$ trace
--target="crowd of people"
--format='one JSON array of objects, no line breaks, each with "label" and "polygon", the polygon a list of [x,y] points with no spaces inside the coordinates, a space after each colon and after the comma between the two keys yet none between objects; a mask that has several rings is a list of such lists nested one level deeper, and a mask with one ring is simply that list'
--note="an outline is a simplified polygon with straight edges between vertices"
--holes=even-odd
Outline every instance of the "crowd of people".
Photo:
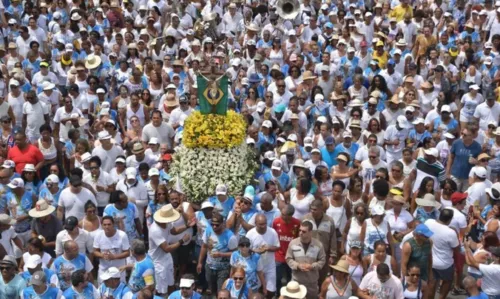
[{"label": "crowd of people", "polygon": [[[1,0],[0,13],[0,298],[89,298],[252,299],[256,298],[311,299],[445,299],[449,295],[480,299],[500,299],[500,71],[500,0],[394,0],[390,1],[336,0],[207,0],[178,1],[166,0],[37,1]],[[177,149],[181,148],[185,121],[199,106],[197,76],[206,73],[225,74],[229,81],[227,108],[241,114],[247,124],[246,145],[255,150],[259,169],[245,190],[231,190],[222,181],[203,202],[194,202],[169,171]]]}]

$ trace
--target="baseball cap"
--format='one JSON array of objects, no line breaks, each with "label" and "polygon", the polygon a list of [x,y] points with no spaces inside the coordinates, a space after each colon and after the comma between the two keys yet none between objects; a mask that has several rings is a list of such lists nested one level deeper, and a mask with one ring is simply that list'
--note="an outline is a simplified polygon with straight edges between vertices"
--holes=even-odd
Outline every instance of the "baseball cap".
[{"label": "baseball cap", "polygon": [[271,169],[276,170],[281,170],[282,168],[282,162],[279,160],[277,159],[273,161]]},{"label": "baseball cap", "polygon": [[305,137],[304,140],[304,147],[313,147],[313,141],[311,137]]},{"label": "baseball cap", "polygon": [[451,113],[451,109],[449,105],[443,105],[441,108],[441,112],[446,112]]},{"label": "baseball cap", "polygon": [[372,207],[371,212],[372,215],[383,215],[385,214],[385,210],[384,207],[383,207],[379,205],[376,205]]},{"label": "baseball cap", "polygon": [[162,161],[168,161],[172,160],[172,156],[169,154],[164,154],[162,157]]},{"label": "baseball cap", "polygon": [[320,154],[321,153],[319,149],[317,148],[313,148],[315,149],[312,149],[311,153],[319,153]]},{"label": "baseball cap", "polygon": [[327,118],[324,116],[319,116],[316,121],[322,123],[327,123]]},{"label": "baseball cap", "polygon": [[330,145],[335,144],[335,141],[333,137],[332,136],[328,136],[325,140],[325,145]]},{"label": "baseball cap", "polygon": [[126,163],[126,160],[122,157],[118,157],[115,161],[115,163]]},{"label": "baseball cap", "polygon": [[104,281],[105,281],[112,278],[118,278],[118,280],[121,276],[119,269],[115,267],[110,267],[101,275],[101,279]]},{"label": "baseball cap", "polygon": [[430,148],[425,150],[424,149],[424,153],[427,155],[433,156],[437,158],[439,155],[439,151],[435,148]]},{"label": "baseball cap", "polygon": [[450,201],[451,199],[452,204],[457,204],[466,199],[467,199],[468,195],[467,193],[458,192],[454,192],[451,196]]},{"label": "baseball cap", "polygon": [[149,172],[148,170],[148,175],[149,177],[154,176],[159,176],[159,174],[160,174],[158,169],[154,167],[152,168],[150,168]]},{"label": "baseball cap", "polygon": [[101,140],[111,139],[113,137],[107,132],[109,131],[104,130],[98,133],[98,139]]},{"label": "baseball cap", "polygon": [[15,166],[15,162],[14,162],[11,160],[5,160],[2,165],[2,168],[9,168],[7,169],[14,168]]},{"label": "baseball cap", "polygon": [[24,188],[24,182],[22,178],[14,178],[14,179],[10,181],[10,182],[7,186],[12,189],[19,188]]},{"label": "baseball cap", "polygon": [[266,106],[265,102],[261,101],[257,103],[257,108],[255,109],[259,112],[263,112],[265,110]]},{"label": "baseball cap", "polygon": [[397,117],[397,122],[399,126],[403,129],[407,129],[410,128],[410,125],[409,125],[407,120],[405,116],[403,115],[401,115]]},{"label": "baseball cap", "polygon": [[40,264],[42,263],[41,257],[37,254],[32,254],[34,255],[29,256],[26,262],[26,267],[30,269],[34,269],[35,268]]},{"label": "baseball cap", "polygon": [[201,206],[201,208],[202,210],[208,208],[214,208],[214,206],[212,202],[208,201],[204,201]]},{"label": "baseball cap", "polygon": [[412,123],[413,125],[424,124],[424,119],[422,118],[416,118]]},{"label": "baseball cap", "polygon": [[[40,286],[45,285],[46,281],[46,276],[44,272],[45,271],[37,271],[31,276],[30,281],[30,285]],[[41,263],[41,260],[40,261]]]},{"label": "baseball cap", "polygon": [[265,120],[262,125],[262,127],[271,128],[272,128],[272,122],[269,120]]},{"label": "baseball cap", "polygon": [[126,179],[136,179],[137,173],[137,172],[136,168],[132,167],[128,167],[125,172],[126,172]]},{"label": "baseball cap", "polygon": [[227,187],[223,184],[219,184],[218,186],[217,184],[216,191],[216,195],[227,195]]},{"label": "baseball cap", "polygon": [[76,217],[72,216],[69,216],[65,221],[64,225],[64,229],[69,230],[73,230],[77,225],[78,227],[78,219]]},{"label": "baseball cap", "polygon": [[427,225],[423,224],[418,224],[420,225],[417,225],[414,231],[414,233],[422,235],[428,238],[432,236],[434,233],[429,229]]},{"label": "baseball cap", "polygon": [[479,166],[480,167],[476,167],[474,173],[478,178],[485,179],[487,177],[487,173],[486,168]]}]

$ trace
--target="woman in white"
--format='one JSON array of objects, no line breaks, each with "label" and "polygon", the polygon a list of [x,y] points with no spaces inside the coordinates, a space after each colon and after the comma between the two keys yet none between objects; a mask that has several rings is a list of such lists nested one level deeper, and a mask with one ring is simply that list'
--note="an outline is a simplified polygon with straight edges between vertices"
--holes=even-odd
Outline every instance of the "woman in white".
[{"label": "woman in white", "polygon": [[102,231],[100,218],[98,216],[97,208],[95,204],[91,201],[88,201],[84,206],[85,216],[79,223],[78,225],[81,229],[89,234],[92,238],[92,239],[101,231]]},{"label": "woman in white", "polygon": [[469,92],[463,95],[461,99],[460,120],[460,125],[463,129],[466,125],[474,120],[474,113],[477,106],[478,105],[485,101],[484,100],[483,96],[478,92],[480,88],[475,84],[469,86]]},{"label": "woman in white", "polygon": [[418,90],[418,92],[420,104],[421,111],[423,115],[425,115],[430,111],[433,109],[432,103],[436,99],[437,95],[438,94],[434,92],[432,83],[425,81],[420,86],[420,90]]},{"label": "woman in white", "polygon": [[[332,183],[332,195],[327,199],[328,203],[323,204],[328,207],[325,213],[329,216],[334,220],[335,226],[339,232],[343,232],[347,222],[351,217],[351,208],[350,203],[343,194],[346,187],[345,182],[337,180]],[[341,236],[337,236],[339,240],[341,240]]]},{"label": "woman in white", "polygon": [[309,214],[309,207],[313,200],[316,198],[310,193],[312,185],[310,180],[306,178],[298,178],[296,187],[291,189],[289,193],[285,193],[285,197],[289,196],[290,204],[294,206],[295,210],[293,217],[301,221],[308,212]]},{"label": "woman in white", "polygon": [[322,165],[318,166],[316,169],[314,177],[314,181],[318,187],[319,194],[322,196],[327,198],[331,196],[333,192],[333,185],[332,187],[333,180],[330,176],[329,171],[328,173],[328,168]]},{"label": "woman in white", "polygon": [[409,224],[413,221],[413,216],[405,209],[402,208],[406,203],[405,199],[401,195],[397,195],[392,198],[391,202],[393,209],[386,211],[386,218],[392,230],[391,232],[394,239],[398,244],[394,247],[395,251],[393,255],[396,261],[400,264],[401,258],[401,249],[399,245],[402,241],[404,236],[410,232]]},{"label": "woman in white", "polygon": [[282,49],[281,41],[279,38],[275,37],[273,40],[272,47],[270,51],[268,53],[268,58],[271,62],[273,64],[283,65],[284,63],[284,57],[287,55],[284,53],[284,49]]},{"label": "woman in white", "polygon": [[349,269],[349,265],[347,261],[343,260],[339,260],[336,265],[329,265],[333,270],[333,274],[325,279],[325,280],[322,284],[319,298],[324,299],[335,299],[352,298],[351,296],[357,293],[358,285],[354,281],[351,276]]},{"label": "woman in white", "polygon": [[287,89],[291,92],[297,91],[296,90],[298,85],[302,83],[302,76],[300,68],[294,65],[295,66],[290,67],[289,71],[289,75],[285,78],[285,82]]},{"label": "woman in white", "polygon": [[361,242],[362,240],[360,239],[361,229],[363,224],[369,215],[368,214],[367,206],[362,202],[358,202],[360,203],[355,204],[353,210],[353,216],[349,219],[347,221],[343,231],[342,232],[342,248],[345,248],[345,252],[350,252],[353,242]]},{"label": "woman in white", "polygon": [[381,240],[386,244],[388,244],[391,248],[391,252],[394,252],[394,241],[391,233],[391,229],[389,224],[385,218],[385,211],[383,207],[379,205],[375,205],[371,210],[372,217],[365,220],[362,226],[360,235],[360,239],[364,244],[364,256],[375,252],[375,248],[374,246],[376,241]]},{"label": "woman in white", "polygon": [[375,271],[377,266],[381,264],[385,264],[389,266],[390,272],[399,277],[399,274],[395,258],[388,254],[387,253],[387,244],[381,240],[377,240],[374,244],[374,248],[375,252],[371,254],[367,255],[363,258],[363,262],[368,272]]}]

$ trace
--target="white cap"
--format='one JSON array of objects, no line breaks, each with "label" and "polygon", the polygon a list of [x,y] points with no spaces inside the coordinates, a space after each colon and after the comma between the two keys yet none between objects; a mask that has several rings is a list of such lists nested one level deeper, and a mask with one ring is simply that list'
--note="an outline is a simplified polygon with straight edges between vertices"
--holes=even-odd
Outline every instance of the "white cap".
[{"label": "white cap", "polygon": [[115,163],[126,163],[126,160],[122,157],[118,157],[115,161]]},{"label": "white cap", "polygon": [[59,183],[59,178],[58,176],[54,174],[51,174],[47,177],[46,182],[47,183]]},{"label": "white cap", "polygon": [[347,50],[348,53],[355,53],[355,48],[353,47],[349,47]]},{"label": "white cap", "polygon": [[204,201],[201,206],[201,208],[202,210],[206,208],[214,208],[214,206],[212,202],[208,201]]},{"label": "white cap", "polygon": [[9,80],[9,85],[12,86],[18,86],[21,84],[16,80]]},{"label": "white cap", "polygon": [[324,116],[319,116],[317,119],[317,121],[323,123],[327,123],[327,118]]},{"label": "white cap", "polygon": [[14,168],[15,166],[15,162],[14,162],[11,160],[5,160],[2,165],[3,168],[9,168],[7,169]]},{"label": "white cap", "polygon": [[217,185],[216,190],[216,195],[227,195],[227,189],[226,185],[222,184],[218,184],[220,185]]},{"label": "white cap", "polygon": [[262,127],[271,128],[272,128],[272,122],[269,120],[265,120],[262,125]]},{"label": "white cap", "polygon": [[443,105],[441,108],[441,112],[446,112],[451,113],[451,109],[449,105]]},{"label": "white cap", "polygon": [[265,110],[266,106],[265,102],[261,101],[257,103],[257,108],[255,109],[259,112],[263,112]]},{"label": "white cap", "polygon": [[293,29],[292,29],[288,31],[288,36],[296,35],[296,31]]},{"label": "white cap", "polygon": [[102,88],[98,88],[96,91],[96,93],[99,93],[97,94],[102,93],[102,94],[106,93],[104,89]]},{"label": "white cap", "polygon": [[[191,288],[193,285],[195,281],[192,279],[181,278],[180,281],[179,287],[182,288]],[[230,4],[234,4],[234,5],[236,4],[232,3]]]},{"label": "white cap", "polygon": [[324,99],[324,98],[323,94],[319,93],[315,95],[314,100],[317,101],[323,101]]},{"label": "white cap", "polygon": [[408,106],[405,108],[405,112],[413,112],[411,113],[415,112],[415,108],[412,106]]},{"label": "white cap", "polygon": [[313,148],[315,149],[312,149],[311,153],[319,153],[320,154],[321,153],[319,149],[317,148]]},{"label": "white cap", "polygon": [[254,139],[250,137],[247,137],[246,140],[246,144],[255,144],[256,143]]},{"label": "white cap", "polygon": [[11,180],[9,184],[7,184],[8,187],[12,189],[19,188],[24,188],[24,182],[22,178],[13,178],[15,179]]},{"label": "white cap", "polygon": [[107,132],[109,131],[104,130],[98,133],[98,139],[101,140],[111,139],[113,137]]},{"label": "white cap", "polygon": [[313,147],[313,141],[311,137],[305,137],[304,140],[304,147]]},{"label": "white cap", "polygon": [[137,171],[135,167],[128,167],[126,170],[126,179],[136,179],[137,173]]},{"label": "white cap", "polygon": [[15,19],[11,18],[10,20],[9,18],[8,24],[13,24],[11,25],[17,24],[17,21]]},{"label": "white cap", "polygon": [[287,138],[288,141],[297,142],[297,135],[295,134],[290,134]]},{"label": "white cap", "polygon": [[410,125],[409,125],[407,120],[405,116],[401,115],[397,117],[397,122],[400,128],[401,127],[402,129],[406,129],[410,128]]},{"label": "white cap", "polygon": [[89,161],[92,157],[92,156],[89,152],[85,152],[85,153],[81,155],[81,163],[84,163]]},{"label": "white cap", "polygon": [[383,215],[385,214],[385,210],[383,206],[379,205],[376,205],[372,207],[371,212],[372,215]]},{"label": "white cap", "polygon": [[49,81],[44,81],[42,84],[42,89],[45,91],[51,90],[55,88],[55,84],[54,84]]},{"label": "white cap", "polygon": [[32,254],[34,255],[29,256],[26,262],[26,267],[30,269],[34,269],[35,268],[40,264],[42,263],[42,261],[41,257],[37,254]]},{"label": "white cap", "polygon": [[105,281],[112,278],[121,278],[121,275],[119,269],[115,267],[109,267],[105,272],[101,274],[101,278],[104,282]]},{"label": "white cap", "polygon": [[469,88],[475,90],[479,90],[480,88],[478,85],[474,84],[472,85],[470,85]]},{"label": "white cap", "polygon": [[427,155],[433,156],[437,158],[439,155],[439,151],[435,148],[430,148],[425,150],[424,149],[424,153]]},{"label": "white cap", "polygon": [[151,167],[149,171],[148,172],[148,176],[150,177],[155,176],[159,176],[159,174],[160,174],[158,169],[154,167],[152,169]]},{"label": "white cap", "polygon": [[282,162],[279,160],[277,159],[273,161],[271,169],[276,170],[281,170],[282,168]]},{"label": "white cap", "polygon": [[413,125],[424,124],[424,119],[422,118],[416,118],[413,122],[412,121]]},{"label": "white cap", "polygon": [[159,144],[158,138],[156,137],[151,137],[148,143],[149,144],[155,144],[155,145]]},{"label": "white cap", "polygon": [[445,138],[454,139],[455,139],[455,136],[452,134],[448,132],[447,131],[444,135]]},{"label": "white cap", "polygon": [[474,174],[478,177],[483,179],[487,178],[487,172],[486,168],[485,168],[481,166],[477,167],[475,167]]},{"label": "white cap", "polygon": [[347,131],[344,131],[342,136],[344,139],[347,138],[352,138],[352,133],[350,131],[346,130]]}]

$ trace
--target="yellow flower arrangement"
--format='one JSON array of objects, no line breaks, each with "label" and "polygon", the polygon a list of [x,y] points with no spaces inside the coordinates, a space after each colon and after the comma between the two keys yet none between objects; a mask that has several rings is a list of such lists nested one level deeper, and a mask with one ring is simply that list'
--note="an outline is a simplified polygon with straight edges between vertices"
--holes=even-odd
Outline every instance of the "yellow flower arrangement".
[{"label": "yellow flower arrangement", "polygon": [[188,148],[204,147],[207,148],[231,148],[242,144],[244,140],[246,132],[246,123],[242,116],[232,111],[228,111],[226,116],[212,114],[202,115],[199,111],[195,111],[186,119],[183,134],[183,144]]}]

